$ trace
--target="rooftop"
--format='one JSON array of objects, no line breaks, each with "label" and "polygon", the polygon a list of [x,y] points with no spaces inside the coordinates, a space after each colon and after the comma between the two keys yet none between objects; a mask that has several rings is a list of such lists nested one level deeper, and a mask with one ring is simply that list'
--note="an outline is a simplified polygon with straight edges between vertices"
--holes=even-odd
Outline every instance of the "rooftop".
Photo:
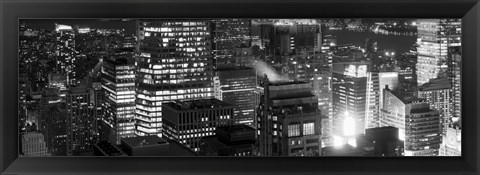
[{"label": "rooftop", "polygon": [[213,99],[205,99],[186,101],[176,101],[172,102],[164,103],[164,105],[179,110],[184,110],[201,109],[216,108],[229,107],[233,107],[233,106],[225,102],[221,101],[217,99],[211,98]]},{"label": "rooftop", "polygon": [[276,82],[270,82],[270,84],[268,85],[273,86],[280,86],[293,85],[291,86],[296,85],[300,85],[305,84],[303,85],[307,85],[311,86],[310,85],[308,82],[302,81],[278,81]]},{"label": "rooftop", "polygon": [[247,125],[235,125],[231,126],[223,126],[216,128],[219,129],[220,129],[231,133],[235,131],[241,131],[252,130],[254,131],[255,129]]},{"label": "rooftop", "polygon": [[109,156],[112,156],[125,155],[120,149],[106,141],[102,141],[96,144],[96,145],[100,150],[103,153]]},{"label": "rooftop", "polygon": [[438,78],[436,79],[432,79],[428,82],[419,87],[419,91],[426,91],[439,90],[450,89],[451,87],[449,80],[444,78]]},{"label": "rooftop", "polygon": [[159,137],[155,135],[151,135],[153,136],[142,136],[126,138],[122,138],[123,141],[128,145],[133,148],[137,147],[136,148],[148,146],[159,145],[168,144],[168,142]]}]

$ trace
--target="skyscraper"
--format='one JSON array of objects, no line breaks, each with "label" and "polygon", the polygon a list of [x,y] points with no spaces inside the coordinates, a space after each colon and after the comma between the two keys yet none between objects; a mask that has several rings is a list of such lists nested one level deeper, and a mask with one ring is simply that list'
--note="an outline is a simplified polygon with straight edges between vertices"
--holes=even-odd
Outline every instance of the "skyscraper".
[{"label": "skyscraper", "polygon": [[135,136],[135,125],[135,76],[134,72],[135,68],[133,57],[127,55],[126,57],[119,57],[113,56],[113,58],[105,59],[104,58],[102,70],[102,88],[104,92],[103,109],[102,126],[102,133],[106,139],[112,143],[119,144],[122,138]]},{"label": "skyscraper", "polygon": [[55,24],[56,49],[55,55],[57,67],[57,72],[67,75],[67,84],[76,84],[76,74],[74,70],[75,68],[75,58],[76,54],[75,47],[75,33],[72,26],[65,25],[59,24]]},{"label": "skyscraper", "polygon": [[66,97],[67,111],[66,127],[67,131],[67,137],[66,141],[67,149],[67,156],[71,156],[80,155],[86,152],[92,151],[94,145],[97,138],[97,126],[96,119],[93,113],[94,108],[91,102],[91,95],[89,89],[85,86],[81,86],[69,88],[68,93]]},{"label": "skyscraper", "polygon": [[[239,66],[243,65],[244,61],[237,59],[239,55],[238,53],[245,53],[237,50],[240,49],[246,49],[251,46],[251,19],[216,19],[212,21],[212,39],[213,37],[212,49],[215,54],[215,67],[217,68]],[[242,59],[248,59],[247,57]]]},{"label": "skyscraper", "polygon": [[418,92],[418,97],[426,100],[430,104],[430,108],[438,111],[440,115],[440,120],[441,130],[442,135],[446,134],[447,127],[452,123],[452,117],[451,119],[452,110],[450,97],[451,89],[450,82],[445,78],[439,78],[435,79],[432,79],[428,82],[419,87]]},{"label": "skyscraper", "polygon": [[137,70],[136,87],[136,134],[141,136],[148,135],[157,135],[161,137],[162,133],[162,103],[177,100],[187,100],[204,99],[213,97],[213,81],[211,43],[210,25],[207,20],[195,20],[179,19],[173,20],[166,19],[162,20],[137,20],[138,53],[138,57],[136,61]]},{"label": "skyscraper", "polygon": [[236,67],[234,68],[223,68],[215,70],[214,85],[214,93],[216,98],[223,101],[233,105],[235,109],[234,110],[234,114],[232,119],[235,121],[235,124],[239,124],[248,125],[254,128],[255,111],[254,113],[255,105],[255,95],[254,93],[256,85],[257,78],[254,69],[250,68],[242,67]]},{"label": "skyscraper", "polygon": [[257,154],[261,156],[319,156],[321,151],[321,114],[318,108],[318,98],[312,92],[312,84],[303,82],[279,82],[275,83],[265,83],[265,93],[262,97],[257,114],[258,126],[257,125],[258,144]]},{"label": "skyscraper", "polygon": [[334,63],[332,70],[332,90],[333,120],[333,134],[339,137],[352,137],[359,134],[364,133],[365,128],[365,124],[367,100],[367,88],[368,72],[370,72],[370,64],[362,62],[353,62],[349,63]]},{"label": "skyscraper", "polygon": [[372,128],[379,127],[379,112],[383,106],[383,101],[380,99],[383,99],[383,89],[387,86],[391,89],[397,89],[398,85],[398,72],[368,72],[367,95],[366,119],[366,128]]},{"label": "skyscraper", "polygon": [[415,97],[401,96],[397,94],[389,89],[384,89],[384,105],[381,111],[380,122],[381,127],[388,126],[399,128],[399,136],[400,140],[404,140],[405,147],[405,156],[437,156],[441,141],[440,117],[438,112],[430,109],[430,104],[423,99]]},{"label": "skyscraper", "polygon": [[461,46],[461,24],[460,19],[421,19],[417,21],[418,25],[418,35],[417,44],[420,46],[417,48],[418,54],[418,58],[416,68],[418,78],[417,81],[419,86],[426,83],[430,80],[438,77],[447,72],[448,65],[447,61],[448,47]]},{"label": "skyscraper", "polygon": [[462,50],[460,46],[456,46],[458,47],[450,47],[449,50],[449,67],[448,78],[450,82],[452,88],[451,89],[450,97],[452,109],[452,118],[454,122],[458,122],[458,125],[461,129],[461,99],[462,95],[461,80],[461,65],[462,67],[461,52]]}]

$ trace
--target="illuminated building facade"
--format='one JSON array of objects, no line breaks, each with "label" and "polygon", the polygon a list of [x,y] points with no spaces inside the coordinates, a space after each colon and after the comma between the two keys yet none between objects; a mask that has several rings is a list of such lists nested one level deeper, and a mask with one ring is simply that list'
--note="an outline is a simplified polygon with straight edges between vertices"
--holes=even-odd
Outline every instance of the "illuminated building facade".
[{"label": "illuminated building facade", "polygon": [[333,117],[333,134],[341,138],[351,137],[360,134],[364,133],[365,128],[365,124],[367,101],[367,92],[368,72],[370,72],[370,64],[359,62],[354,62],[350,63],[334,63],[332,69],[332,95]]},{"label": "illuminated building facade", "polygon": [[39,132],[28,132],[22,136],[22,147],[23,155],[26,156],[50,156],[50,155],[47,151],[46,143],[43,134]]},{"label": "illuminated building facade", "polygon": [[162,134],[162,103],[177,100],[187,100],[204,99],[213,97],[213,67],[212,62],[210,25],[208,21],[204,20],[137,20],[138,50],[138,56],[136,64],[137,69],[136,88],[136,135],[142,136],[147,135],[158,135],[160,138]]},{"label": "illuminated building facade", "polygon": [[404,54],[403,54],[398,57],[396,57],[397,66],[395,71],[398,73],[398,90],[397,88],[398,93],[402,93],[406,96],[416,96],[418,91],[417,78],[416,64],[417,62],[417,54],[413,52],[409,52]]},{"label": "illuminated building facade", "polygon": [[378,72],[369,72],[368,75],[367,84],[366,103],[367,103],[365,111],[366,113],[365,123],[365,127],[366,129],[371,128],[375,128],[379,126],[379,109],[380,93],[379,77]]},{"label": "illuminated building facade", "polygon": [[247,56],[251,56],[251,51],[242,51],[242,49],[248,49],[251,45],[251,19],[216,19],[212,21],[212,32],[213,42],[212,44],[215,57],[214,59],[215,63],[215,68],[230,67],[244,65],[245,62],[241,59],[245,59],[249,60]]},{"label": "illuminated building facade", "polygon": [[447,71],[448,66],[447,59],[449,47],[457,46],[461,46],[461,24],[460,19],[422,19],[417,20],[418,40],[417,38],[418,49],[417,47],[418,57],[416,68],[418,78],[417,81],[419,86],[427,82],[431,79],[437,78]]},{"label": "illuminated building facade", "polygon": [[274,40],[275,52],[279,55],[283,55],[300,54],[303,52],[321,52],[322,41],[320,29],[320,26],[316,24],[297,24],[291,23],[285,24],[281,23],[275,25],[274,34]]},{"label": "illuminated building facade", "polygon": [[374,128],[379,127],[379,112],[381,108],[382,110],[383,105],[383,101],[380,99],[383,99],[383,89],[387,86],[391,89],[397,89],[398,85],[398,72],[368,72],[367,89],[367,98],[366,117],[365,128]]},{"label": "illuminated building facade", "polygon": [[265,83],[264,87],[265,93],[262,97],[257,114],[257,132],[258,138],[257,155],[262,156],[319,156],[321,151],[321,114],[318,108],[318,98],[312,92],[312,87],[311,83],[299,82],[279,82],[277,83]]},{"label": "illuminated building facade", "polygon": [[453,122],[457,122],[461,129],[461,94],[462,96],[461,90],[462,92],[461,83],[461,65],[462,67],[461,60],[461,50],[462,50],[460,46],[456,46],[458,47],[450,47],[449,50],[449,67],[448,78],[452,87],[450,95],[451,96],[450,101],[451,99],[452,113],[452,118]]},{"label": "illuminated building facade", "polygon": [[91,95],[89,89],[85,86],[80,86],[78,87],[73,87],[69,88],[66,98],[67,114],[66,123],[67,137],[66,141],[67,149],[67,156],[73,156],[81,154],[85,152],[93,151],[92,150],[94,144],[97,139],[97,126],[96,119],[93,113],[94,108],[91,99]]},{"label": "illuminated building facade", "polygon": [[68,86],[67,80],[67,76],[63,74],[51,74],[49,75],[48,76],[48,87],[51,88],[56,88],[59,90],[59,94],[61,98],[62,101],[65,101],[65,99],[67,91],[67,84]]},{"label": "illuminated building facade", "polygon": [[222,68],[215,70],[214,85],[214,96],[218,99],[228,103],[235,107],[234,112],[233,119],[236,124],[248,125],[254,128],[255,111],[254,113],[255,105],[255,95],[254,93],[256,85],[257,78],[254,69],[245,67],[237,67],[233,68],[228,68],[222,69]]},{"label": "illuminated building facade", "polygon": [[432,79],[428,82],[419,87],[418,92],[418,97],[426,100],[430,104],[430,108],[435,110],[439,112],[441,121],[440,119],[441,130],[442,136],[446,134],[447,127],[452,124],[452,120],[451,115],[452,110],[450,98],[451,96],[451,89],[450,82],[445,78],[436,79]]},{"label": "illuminated building facade", "polygon": [[423,99],[415,97],[403,97],[396,94],[389,89],[384,89],[384,105],[381,111],[380,118],[380,123],[381,127],[388,126],[392,126],[399,129],[399,139],[404,141],[405,156],[437,156],[441,141],[440,117],[438,112],[430,109],[430,104]]},{"label": "illuminated building facade", "polygon": [[104,94],[103,103],[103,115],[101,125],[103,134],[110,143],[120,144],[121,138],[135,136],[135,80],[135,67],[133,58],[127,56],[127,57],[112,58],[103,60],[102,73],[102,89]]},{"label": "illuminated building facade", "polygon": [[234,112],[233,106],[217,99],[201,99],[203,100],[181,101],[169,102],[163,104],[163,122],[164,134],[167,139],[177,141],[196,152],[200,151],[200,141],[202,137],[215,135],[216,128],[220,126],[229,126],[233,125],[233,118]]},{"label": "illuminated building facade", "polygon": [[443,136],[443,141],[441,145],[440,144],[439,156],[459,156],[463,155],[461,153],[461,130],[458,128],[454,128],[448,127],[450,128],[447,128],[446,134],[447,135]]},{"label": "illuminated building facade", "polygon": [[75,32],[71,26],[59,24],[55,24],[55,28],[56,46],[55,57],[56,55],[57,72],[62,73],[67,75],[67,84],[76,84],[76,74],[74,70],[75,68],[75,58],[76,54],[75,47]]}]

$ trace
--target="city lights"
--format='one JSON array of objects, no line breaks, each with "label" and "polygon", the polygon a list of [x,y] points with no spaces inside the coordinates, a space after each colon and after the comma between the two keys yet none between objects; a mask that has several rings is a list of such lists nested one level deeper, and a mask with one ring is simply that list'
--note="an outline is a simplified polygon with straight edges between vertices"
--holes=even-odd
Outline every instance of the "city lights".
[{"label": "city lights", "polygon": [[274,19],[207,19],[203,18],[153,19],[85,19],[84,23],[61,19],[19,19],[19,61],[18,84],[19,132],[21,156],[260,156],[264,157],[285,156],[355,156],[378,157],[419,156],[461,156],[462,89],[461,82],[461,21],[457,19]]}]

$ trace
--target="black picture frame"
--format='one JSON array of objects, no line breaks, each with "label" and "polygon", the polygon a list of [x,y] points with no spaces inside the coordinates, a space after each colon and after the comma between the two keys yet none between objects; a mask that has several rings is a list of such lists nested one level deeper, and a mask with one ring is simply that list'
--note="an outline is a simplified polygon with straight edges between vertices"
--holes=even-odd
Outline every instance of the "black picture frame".
[{"label": "black picture frame", "polygon": [[[478,0],[180,0],[142,1],[128,0],[0,0],[1,19],[0,46],[0,172],[4,174],[430,174],[480,174],[479,161],[479,146],[480,78],[480,4]],[[18,19],[23,18],[188,18],[360,18],[462,18],[462,49],[463,54],[462,77],[462,103],[463,111],[462,157],[410,157],[388,158],[343,157],[301,157],[281,158],[269,157],[221,157],[217,158],[203,157],[18,157],[17,111],[18,77]]]}]

